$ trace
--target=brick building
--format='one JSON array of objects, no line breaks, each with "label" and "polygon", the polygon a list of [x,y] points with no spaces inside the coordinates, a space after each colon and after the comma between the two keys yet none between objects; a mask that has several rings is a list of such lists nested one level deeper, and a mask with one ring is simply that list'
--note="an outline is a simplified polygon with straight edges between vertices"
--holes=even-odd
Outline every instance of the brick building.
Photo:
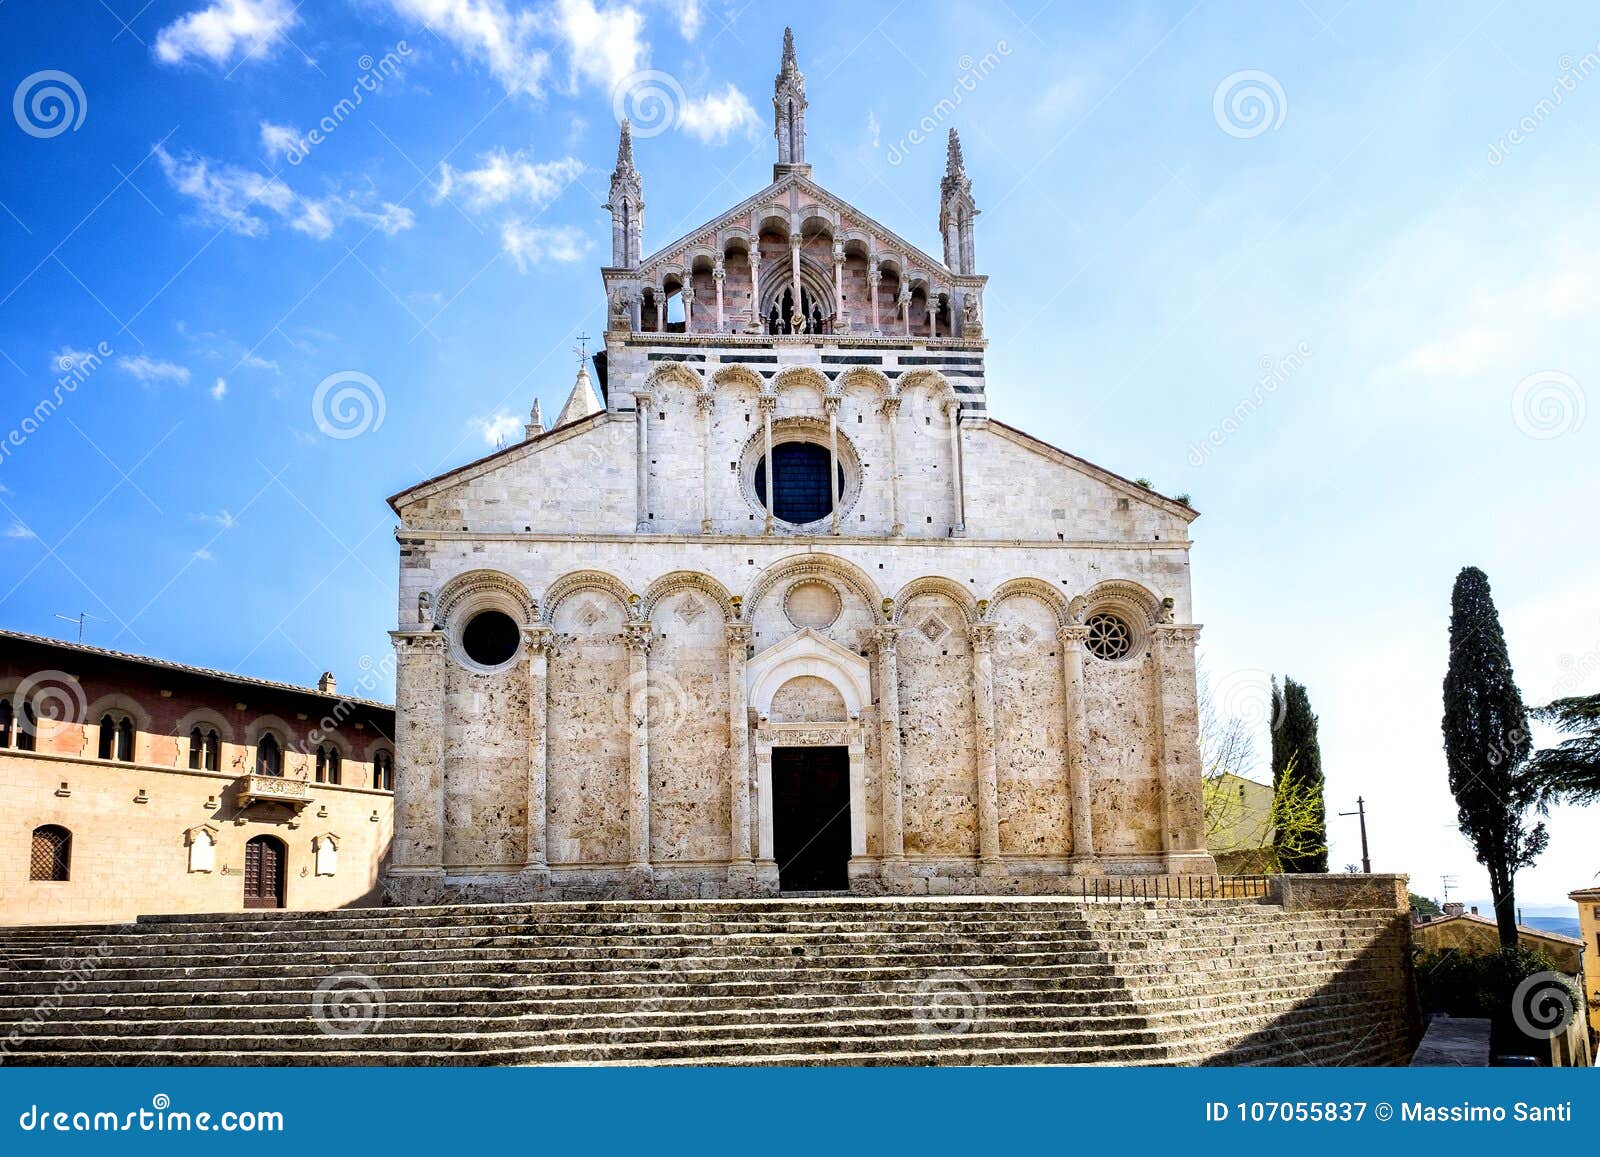
[{"label": "brick building", "polygon": [[247,907],[329,908],[378,903],[379,867],[387,853],[392,829],[393,708],[339,692],[330,674],[310,689],[14,632],[0,633],[0,924],[117,921],[148,913],[225,911]]},{"label": "brick building", "polygon": [[[1203,822],[1189,564],[1190,507],[991,418],[973,186],[953,130],[938,198],[937,257],[816,183],[806,160],[806,84],[787,34],[772,99],[777,153],[772,183],[652,254],[643,249],[644,182],[625,121],[610,189],[612,263],[601,271],[609,319],[593,382],[584,369],[553,430],[530,420],[525,441],[393,496],[398,528],[396,836],[390,886],[411,901],[596,895],[733,896],[847,888],[860,893],[1061,891],[1090,874],[1213,873]],[[1042,349],[1040,373],[1059,373],[1059,358]]]}]

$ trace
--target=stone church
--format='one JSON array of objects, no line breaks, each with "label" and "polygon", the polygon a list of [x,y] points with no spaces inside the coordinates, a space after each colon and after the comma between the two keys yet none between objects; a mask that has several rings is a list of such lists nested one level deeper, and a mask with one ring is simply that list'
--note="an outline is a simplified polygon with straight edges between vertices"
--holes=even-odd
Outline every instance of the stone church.
[{"label": "stone church", "polygon": [[602,272],[608,322],[604,342],[551,429],[535,414],[523,441],[393,496],[400,546],[395,814],[388,892],[402,902],[615,896],[722,897],[809,891],[988,894],[1068,891],[1092,874],[1212,874],[1204,839],[1187,532],[1195,511],[990,416],[985,361],[985,276],[977,271],[974,192],[954,130],[939,194],[937,257],[817,184],[808,163],[806,86],[787,32],[773,98],[777,162],[769,185],[653,253],[644,251],[644,182],[625,121],[610,189],[612,260]]}]

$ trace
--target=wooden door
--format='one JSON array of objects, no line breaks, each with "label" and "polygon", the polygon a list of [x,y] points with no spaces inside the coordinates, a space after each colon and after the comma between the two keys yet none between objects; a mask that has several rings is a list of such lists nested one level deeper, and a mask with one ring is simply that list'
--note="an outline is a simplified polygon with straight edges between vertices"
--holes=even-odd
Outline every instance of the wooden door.
[{"label": "wooden door", "polygon": [[244,891],[244,905],[247,909],[264,908],[284,908],[286,854],[283,844],[271,836],[257,836],[246,844]]}]

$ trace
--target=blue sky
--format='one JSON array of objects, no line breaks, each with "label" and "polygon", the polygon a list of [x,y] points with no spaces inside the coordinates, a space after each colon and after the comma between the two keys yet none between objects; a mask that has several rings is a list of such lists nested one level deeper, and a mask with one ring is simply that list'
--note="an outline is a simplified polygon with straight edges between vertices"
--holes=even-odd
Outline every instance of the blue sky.
[{"label": "blue sky", "polygon": [[[1084,6],[1016,3],[810,4],[795,34],[810,96],[808,155],[819,181],[934,252],[945,127],[959,127],[979,206],[978,267],[989,275],[990,397],[996,415],[1119,472],[1195,498],[1194,596],[1218,706],[1259,720],[1268,670],[1307,682],[1321,721],[1331,811],[1368,800],[1375,868],[1411,871],[1422,892],[1454,873],[1466,897],[1486,896],[1486,880],[1454,828],[1438,734],[1450,584],[1462,564],[1483,566],[1494,585],[1521,685],[1530,703],[1600,685],[1600,550],[1593,538],[1600,359],[1591,331],[1600,295],[1600,19],[1587,4],[1394,4],[1375,0]],[[571,386],[575,335],[603,329],[604,198],[620,107],[644,117],[637,148],[650,250],[766,184],[773,156],[769,104],[783,11],[758,4],[464,0],[11,0],[0,7],[0,79],[14,98],[0,149],[0,624],[71,637],[55,614],[88,611],[90,642],[304,683],[328,666],[348,681],[387,655],[397,557],[385,495],[483,452],[518,426],[536,396],[552,414]],[[1520,882],[1524,904],[1556,904],[1600,871],[1592,812],[1555,815],[1551,851]],[[1359,858],[1354,820],[1334,820],[1334,865]],[[347,387],[353,438],[327,407]],[[46,397],[60,403],[39,423],[24,421]]]}]

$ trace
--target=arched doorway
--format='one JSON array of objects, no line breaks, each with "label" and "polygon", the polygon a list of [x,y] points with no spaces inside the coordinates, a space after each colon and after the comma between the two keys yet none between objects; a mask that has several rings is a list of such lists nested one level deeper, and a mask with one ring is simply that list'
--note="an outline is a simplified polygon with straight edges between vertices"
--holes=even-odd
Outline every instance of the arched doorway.
[{"label": "arched doorway", "polygon": [[282,909],[285,905],[286,849],[281,840],[263,834],[248,841],[245,848],[244,907],[248,909]]}]

